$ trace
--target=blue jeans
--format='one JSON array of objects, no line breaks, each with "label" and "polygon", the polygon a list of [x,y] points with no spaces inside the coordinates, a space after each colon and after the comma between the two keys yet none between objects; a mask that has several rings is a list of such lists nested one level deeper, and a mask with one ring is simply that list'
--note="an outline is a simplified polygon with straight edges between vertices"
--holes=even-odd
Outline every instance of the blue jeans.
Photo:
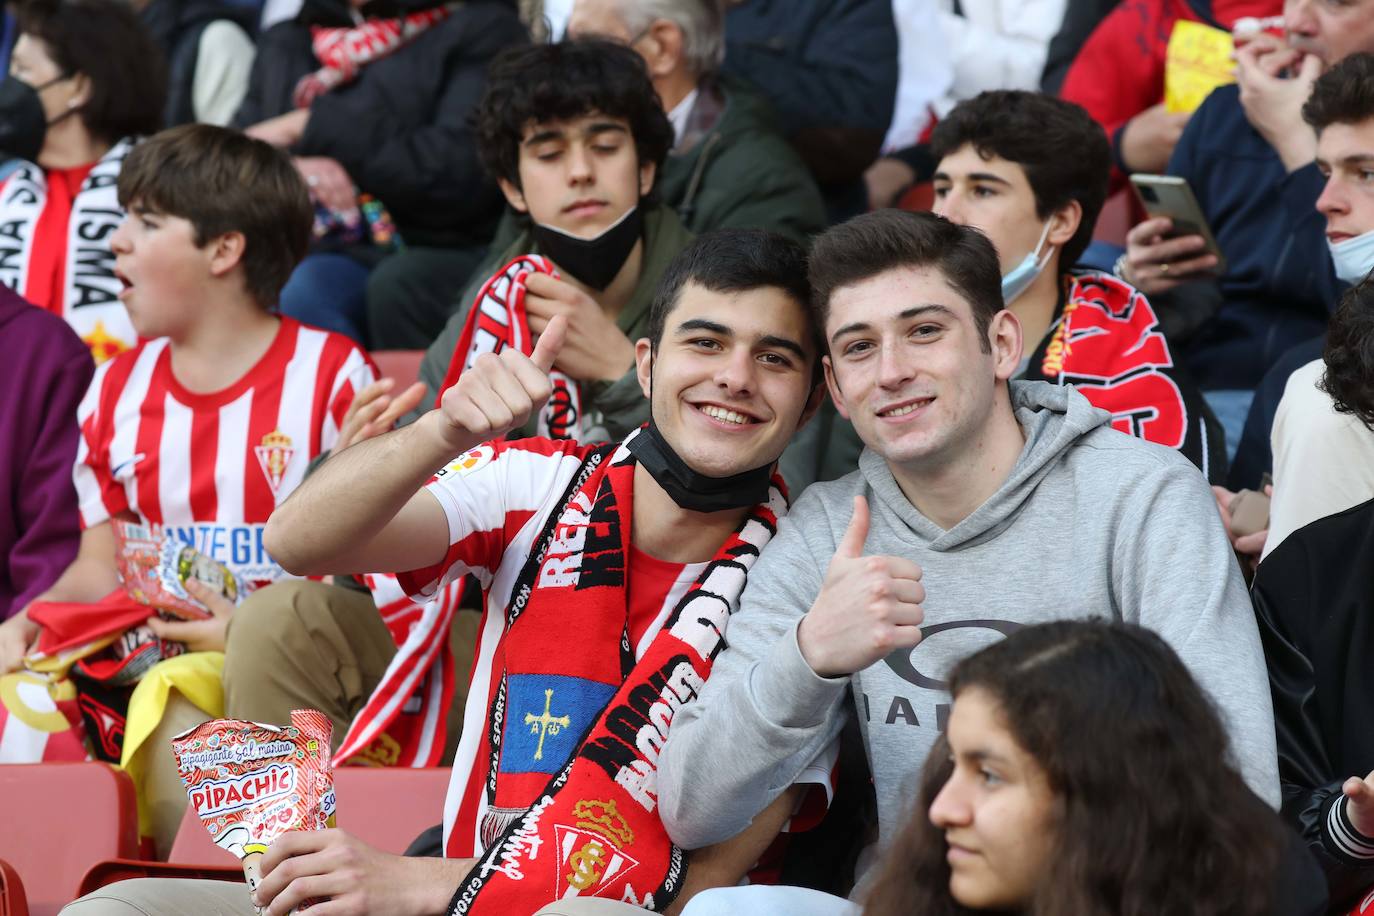
[{"label": "blue jeans", "polygon": [[1202,391],[1204,398],[1224,431],[1228,462],[1234,459],[1240,442],[1241,436],[1250,407],[1255,395],[1254,390],[1238,389]]},{"label": "blue jeans", "polygon": [[370,268],[346,255],[337,253],[318,253],[308,255],[295,269],[281,293],[280,312],[306,324],[341,333],[351,338],[362,346],[367,347],[367,320],[366,291]]},{"label": "blue jeans", "polygon": [[755,916],[859,916],[861,910],[857,904],[842,898],[801,887],[752,885],[743,887],[717,888],[704,891],[692,898],[682,912],[682,916],[734,916],[745,913]]}]

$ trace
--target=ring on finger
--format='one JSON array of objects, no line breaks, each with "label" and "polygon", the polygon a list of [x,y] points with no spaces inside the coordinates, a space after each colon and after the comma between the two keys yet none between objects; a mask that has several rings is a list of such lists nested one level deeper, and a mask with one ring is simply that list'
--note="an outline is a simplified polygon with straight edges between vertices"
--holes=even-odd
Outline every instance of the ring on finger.
[{"label": "ring on finger", "polygon": [[1159,270],[1160,276],[1168,276],[1170,269],[1170,264],[1166,262],[1159,264]]}]

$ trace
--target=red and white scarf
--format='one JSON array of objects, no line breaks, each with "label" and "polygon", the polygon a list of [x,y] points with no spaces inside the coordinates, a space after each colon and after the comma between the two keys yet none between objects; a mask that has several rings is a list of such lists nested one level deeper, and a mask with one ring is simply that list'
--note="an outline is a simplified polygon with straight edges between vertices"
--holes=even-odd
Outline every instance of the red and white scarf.
[{"label": "red and white scarf", "polygon": [[[677,710],[696,699],[721,649],[729,616],[737,609],[747,574],[787,509],[781,478],[774,477],[767,502],[755,506],[684,595],[637,662],[629,638],[627,565],[635,462],[625,443],[604,446],[590,453],[543,530],[516,583],[506,615],[506,635],[495,659],[503,671],[488,717],[481,753],[488,756],[487,818],[482,831],[487,848],[450,903],[452,915],[529,912],[555,900],[576,896],[596,896],[661,910],[678,895],[685,872],[684,854],[669,840],[657,812],[657,759]],[[548,747],[544,740],[561,727],[583,731],[570,758],[533,764]],[[550,557],[551,544],[576,536],[584,543],[578,575],[569,575],[565,557]]]},{"label": "red and white scarf", "polygon": [[[544,273],[554,277],[560,276],[549,259],[536,255],[521,255],[511,261],[486,282],[475,298],[439,394],[440,398],[483,353],[497,353],[508,347],[516,347],[527,354],[532,353],[533,343],[525,306],[526,282],[531,273]],[[537,436],[556,439],[579,439],[586,430],[582,408],[582,398],[578,383],[562,372],[554,370],[549,373],[554,391],[538,417]]]},{"label": "red and white scarf", "polygon": [[[437,765],[445,745],[446,722],[454,691],[454,663],[447,636],[462,596],[462,580],[449,584],[422,607],[409,599],[394,575],[371,575],[365,579],[399,649],[377,687],[354,718],[334,758],[336,765],[349,761],[428,768]],[[558,276],[550,261],[538,256],[518,256],[484,285],[475,299],[438,397],[451,387],[479,355],[515,346],[528,355],[533,350],[533,340],[524,306],[525,280],[533,271]],[[576,382],[561,372],[550,373],[555,392],[539,416],[539,434],[551,438],[575,438],[583,429],[579,422],[581,398]]]},{"label": "red and white scarf", "polygon": [[311,28],[313,54],[322,66],[299,80],[293,92],[293,100],[297,108],[307,108],[319,96],[354,80],[363,66],[390,55],[436,24],[450,16],[457,3],[450,3],[436,8],[410,13],[400,18],[367,20],[354,27],[337,27],[315,26]]},{"label": "red and white scarf", "polygon": [[[98,363],[132,347],[138,340],[125,308],[118,298],[123,286],[114,273],[114,257],[108,240],[125,216],[118,202],[117,179],[124,160],[136,144],[132,138],[119,141],[92,167],[75,195],[69,198],[64,182],[50,180],[42,167],[24,162],[6,179],[0,193],[0,282],[37,304],[58,312],[89,346]],[[63,263],[58,290],[49,288]],[[65,233],[54,232],[66,214]]]}]

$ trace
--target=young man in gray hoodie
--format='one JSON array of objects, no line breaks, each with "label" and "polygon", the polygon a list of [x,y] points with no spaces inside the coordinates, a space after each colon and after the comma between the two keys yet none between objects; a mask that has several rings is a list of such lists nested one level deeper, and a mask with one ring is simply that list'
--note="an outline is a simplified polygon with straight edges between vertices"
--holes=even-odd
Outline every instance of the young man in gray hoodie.
[{"label": "young man in gray hoodie", "polygon": [[1170,641],[1211,696],[1230,729],[1234,759],[1250,788],[1273,806],[1279,801],[1274,728],[1262,651],[1246,590],[1204,478],[1179,452],[1114,431],[1109,416],[1069,386],[1010,381],[1022,354],[1021,325],[1003,306],[997,254],[982,233],[930,215],[878,210],[833,228],[816,240],[809,276],[829,352],[823,363],[830,394],[866,444],[856,473],[812,486],[800,497],[755,567],[701,700],[679,712],[659,762],[660,812],[672,838],[691,849],[739,834],[837,736],[847,716],[857,715],[876,786],[881,844],[891,839],[909,815],[916,774],[944,726],[950,702],[943,678],[954,662],[1019,627],[1054,619],[1109,616],[1148,626]]}]

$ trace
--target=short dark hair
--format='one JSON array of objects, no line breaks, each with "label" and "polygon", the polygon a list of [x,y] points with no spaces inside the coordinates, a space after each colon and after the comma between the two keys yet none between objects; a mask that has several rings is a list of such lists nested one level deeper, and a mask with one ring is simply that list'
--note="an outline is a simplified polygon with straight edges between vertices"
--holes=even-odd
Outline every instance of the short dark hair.
[{"label": "short dark hair", "polygon": [[1330,395],[1338,412],[1352,414],[1367,427],[1374,431],[1374,281],[1367,277],[1345,293],[1330,321],[1324,353],[1325,370],[1320,387]]},{"label": "short dark hair", "polygon": [[770,287],[779,289],[798,305],[806,319],[808,339],[813,351],[813,383],[819,383],[822,374],[820,358],[823,348],[820,329],[816,327],[811,302],[811,290],[807,280],[807,256],[804,247],[792,239],[761,229],[726,228],[705,233],[692,241],[673,258],[660,278],[649,311],[647,335],[655,352],[666,329],[668,316],[678,304],[683,287],[690,283],[712,292],[729,293]]},{"label": "short dark hair", "polygon": [[125,160],[118,179],[119,203],[126,208],[135,203],[157,212],[186,219],[194,226],[196,244],[202,246],[217,236],[231,232],[242,232],[246,242],[242,261],[248,293],[265,309],[275,306],[288,277],[307,252],[313,221],[313,209],[305,183],[285,153],[239,132],[205,124],[188,124],[165,131],[137,145]]},{"label": "short dark hair", "polygon": [[837,289],[869,279],[892,269],[931,267],[938,269],[953,288],[970,303],[983,352],[991,352],[988,331],[992,317],[1004,307],[1001,289],[1001,274],[997,254],[991,242],[976,228],[961,226],[929,212],[916,213],[891,209],[862,214],[828,230],[815,239],[809,259],[809,276],[817,326],[824,335],[832,295]]},{"label": "short dark hair", "polygon": [[161,127],[167,91],[167,69],[163,54],[128,3],[121,0],[30,0],[18,8],[18,31],[40,41],[63,75],[84,74],[91,80],[91,99],[77,112],[87,130],[94,136],[110,143],[127,136],[151,135]]},{"label": "short dark hair", "polygon": [[931,151],[937,161],[969,145],[983,158],[995,156],[1023,167],[1035,199],[1037,217],[1043,221],[1071,201],[1077,200],[1083,212],[1079,228],[1063,247],[1060,264],[1065,271],[1075,264],[1092,239],[1095,223],[1106,199],[1112,161],[1109,141],[1102,127],[1079,105],[1043,94],[1017,90],[986,91],[955,106],[946,117],[938,122],[931,136]]},{"label": "short dark hair", "polygon": [[519,187],[519,147],[527,127],[534,123],[568,120],[595,113],[626,120],[629,124],[641,165],[652,161],[660,171],[675,136],[640,55],[630,48],[600,39],[580,39],[551,44],[510,48],[498,55],[490,65],[485,92],[475,113],[479,154],[490,175]]},{"label": "short dark hair", "polygon": [[1332,123],[1356,124],[1374,117],[1374,54],[1356,53],[1347,56],[1319,77],[1302,109],[1302,117],[1319,134]]}]

